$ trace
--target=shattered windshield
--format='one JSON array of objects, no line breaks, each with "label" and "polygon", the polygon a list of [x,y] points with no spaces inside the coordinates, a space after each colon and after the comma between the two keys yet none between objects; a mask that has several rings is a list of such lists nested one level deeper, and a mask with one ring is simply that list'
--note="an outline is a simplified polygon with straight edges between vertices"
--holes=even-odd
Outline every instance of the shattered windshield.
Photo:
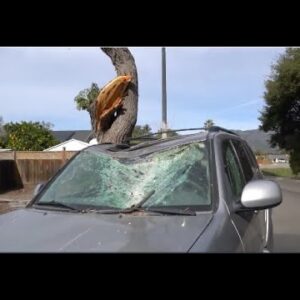
[{"label": "shattered windshield", "polygon": [[204,142],[198,142],[190,144],[177,146],[173,148],[129,159],[112,157],[103,153],[87,149],[75,157],[43,194],[37,202],[42,203],[56,201],[71,205],[79,205],[84,207],[125,209],[137,204],[150,193],[148,198],[141,207],[195,207],[199,208],[211,205],[209,182],[209,171],[207,150]]}]

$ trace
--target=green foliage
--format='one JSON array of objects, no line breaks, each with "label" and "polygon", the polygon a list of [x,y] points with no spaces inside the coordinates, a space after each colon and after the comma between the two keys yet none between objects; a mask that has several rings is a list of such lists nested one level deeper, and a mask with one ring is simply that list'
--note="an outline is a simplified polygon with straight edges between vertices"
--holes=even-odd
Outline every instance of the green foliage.
[{"label": "green foliage", "polygon": [[151,128],[148,124],[147,124],[143,126],[139,125],[136,125],[134,129],[132,134],[132,138],[134,138],[150,134],[152,133]]},{"label": "green foliage", "polygon": [[[168,132],[166,133],[167,135],[167,137],[172,137],[180,135],[176,132]],[[154,135],[158,138],[161,138],[162,136],[162,130],[160,130],[162,129],[158,130],[158,134]],[[168,129],[167,131],[169,130],[170,131],[173,129]]]},{"label": "green foliage", "polygon": [[52,124],[41,122],[27,122],[23,121],[20,123],[15,123],[11,122],[4,125],[4,128],[7,134],[6,147],[14,150],[27,151],[40,151],[59,143],[53,136],[50,130]]},{"label": "green foliage", "polygon": [[86,110],[89,108],[90,104],[96,100],[100,90],[97,84],[96,83],[92,83],[90,88],[85,89],[80,91],[74,100],[76,103],[77,109],[80,110]]},{"label": "green foliage", "polygon": [[[135,138],[152,134],[152,130],[150,126],[147,124],[143,126],[139,125],[136,125],[133,131],[132,138]],[[168,134],[167,132],[167,137],[179,136],[177,132],[169,132]],[[158,133],[152,136],[154,138],[161,138],[161,130],[159,130]],[[169,130],[171,130],[170,128]]]},{"label": "green foliage", "polygon": [[2,135],[4,131],[3,125],[4,127],[4,122],[2,116],[0,116],[0,135]]},{"label": "green foliage", "polygon": [[264,173],[262,174],[266,176],[270,176],[287,177],[292,178],[293,176],[292,170],[289,168],[265,168],[260,170]]},{"label": "green foliage", "polygon": [[263,151],[257,150],[254,152],[256,156],[261,156],[265,154],[262,152]]},{"label": "green foliage", "polygon": [[292,151],[290,155],[290,166],[293,172],[293,174],[297,175],[298,174],[300,173],[300,151]]},{"label": "green foliage", "polygon": [[4,122],[2,117],[0,115],[0,148],[4,148],[6,144],[7,141],[6,134],[4,127]]},{"label": "green foliage", "polygon": [[300,167],[300,161],[298,158],[298,154],[300,150],[300,48],[287,48],[284,54],[280,56],[276,64],[272,65],[272,71],[270,77],[265,83],[266,90],[264,94],[264,97],[266,104],[259,119],[262,122],[260,128],[266,131],[270,131],[274,132],[271,137],[271,146],[273,147],[278,146],[291,154],[290,166],[295,173]]},{"label": "green foliage", "polygon": [[204,124],[204,128],[208,129],[209,128],[215,125],[213,121],[214,120],[209,119],[207,120],[206,120]]}]

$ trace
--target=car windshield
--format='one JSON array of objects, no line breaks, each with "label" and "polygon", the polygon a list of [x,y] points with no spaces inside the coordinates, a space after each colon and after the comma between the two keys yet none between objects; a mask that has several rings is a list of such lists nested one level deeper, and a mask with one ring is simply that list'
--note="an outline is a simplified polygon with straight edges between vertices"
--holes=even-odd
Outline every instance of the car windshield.
[{"label": "car windshield", "polygon": [[209,170],[207,150],[204,141],[178,146],[161,151],[133,158],[118,158],[90,149],[85,150],[75,157],[55,179],[40,197],[37,203],[57,202],[91,208],[92,207],[99,210],[107,208],[127,209],[147,198],[140,207],[188,207],[196,210],[207,209],[211,203],[209,177]]}]

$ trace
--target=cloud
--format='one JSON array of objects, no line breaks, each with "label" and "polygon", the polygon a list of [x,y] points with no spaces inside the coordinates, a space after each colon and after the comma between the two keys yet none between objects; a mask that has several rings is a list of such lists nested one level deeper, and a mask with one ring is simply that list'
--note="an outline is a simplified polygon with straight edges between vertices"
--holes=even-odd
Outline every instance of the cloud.
[{"label": "cloud", "polygon": [[262,100],[260,99],[255,99],[257,100],[252,100],[235,105],[230,107],[223,110],[218,111],[213,114],[216,116],[217,116],[221,114],[227,113],[232,111],[246,107],[253,106],[256,104],[262,104]]},{"label": "cloud", "polygon": [[260,123],[257,119],[245,120],[237,120],[223,119],[219,119],[214,123],[218,126],[230,129],[237,130],[243,130],[256,129],[258,128]]},{"label": "cloud", "polygon": [[[168,119],[170,127],[189,127],[202,126],[204,121],[209,118],[230,126],[253,126],[257,124],[258,108],[263,104],[262,100],[241,101],[241,99],[261,99],[264,88],[264,81],[270,71],[270,65],[285,48],[238,48],[222,47],[214,48],[205,47],[183,48],[169,47],[167,51],[167,77]],[[24,119],[29,120],[42,120],[54,123],[56,129],[76,129],[79,125],[83,129],[91,128],[87,112],[77,111],[74,102],[74,98],[80,90],[89,87],[91,83],[95,82],[101,87],[117,75],[109,59],[98,47],[21,47],[11,48],[3,47],[0,51],[0,94],[1,114],[6,122]],[[160,128],[161,112],[161,48],[155,47],[131,47],[138,68],[139,92],[138,123],[143,124],[147,123],[156,129]]]}]

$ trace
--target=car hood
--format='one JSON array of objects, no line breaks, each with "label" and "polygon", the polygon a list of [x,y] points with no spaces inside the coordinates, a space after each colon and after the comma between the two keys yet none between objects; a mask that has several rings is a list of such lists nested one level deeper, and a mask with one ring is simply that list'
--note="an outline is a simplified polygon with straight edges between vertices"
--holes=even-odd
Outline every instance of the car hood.
[{"label": "car hood", "polygon": [[0,251],[3,252],[187,252],[209,223],[212,217],[212,213],[202,213],[195,216],[187,216],[171,215],[167,216],[157,215],[127,215],[107,215],[92,213],[85,214],[57,211],[47,211],[30,208],[26,208],[13,211],[0,216]]}]

